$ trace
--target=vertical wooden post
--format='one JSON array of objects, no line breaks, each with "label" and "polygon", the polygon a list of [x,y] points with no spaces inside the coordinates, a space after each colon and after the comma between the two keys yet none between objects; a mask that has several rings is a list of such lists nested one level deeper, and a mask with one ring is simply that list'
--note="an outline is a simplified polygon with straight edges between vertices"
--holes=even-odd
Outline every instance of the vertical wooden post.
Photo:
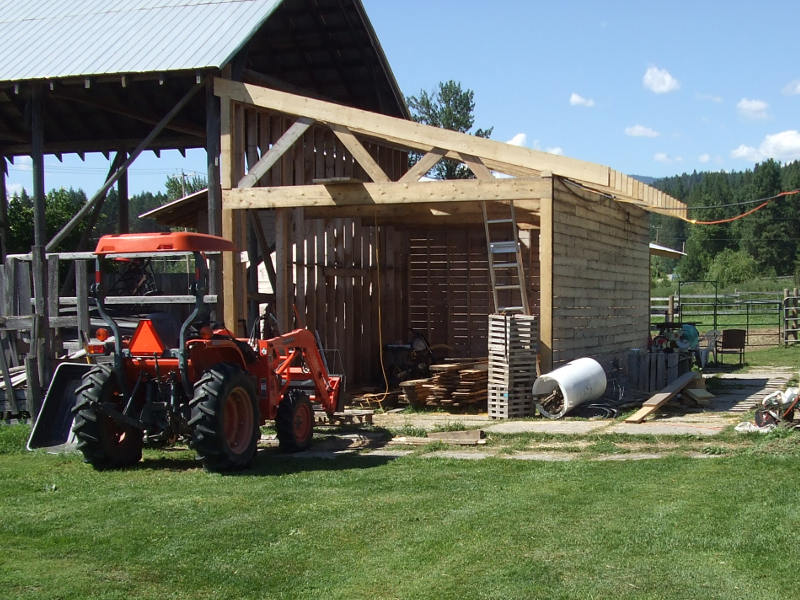
[{"label": "vertical wooden post", "polygon": [[675,311],[675,298],[673,294],[670,294],[668,298],[668,304],[666,316],[666,321],[670,323],[674,321]]},{"label": "vertical wooden post", "polygon": [[[247,233],[247,249],[249,260],[249,267],[247,273],[247,324],[251,324],[259,318],[258,286],[259,258],[259,243],[254,220],[259,218],[257,213],[253,212],[253,218],[247,219],[246,229]],[[245,157],[248,171],[258,160],[258,115],[254,110],[244,115],[246,119],[245,128],[245,142],[246,150]],[[265,261],[269,258],[266,247],[261,251]]]},{"label": "vertical wooden post", "polygon": [[789,333],[788,304],[789,292],[788,288],[783,288],[783,300],[781,306],[781,319],[783,326],[783,341],[784,345],[788,345]]},{"label": "vertical wooden post", "polygon": [[6,182],[7,164],[5,156],[0,155],[0,262],[5,263],[7,251],[8,223],[7,209],[8,205]]},{"label": "vertical wooden post", "polygon": [[552,178],[547,178],[550,182],[550,193],[541,198],[540,211],[540,249],[539,253],[540,267],[540,299],[539,348],[541,372],[545,373],[552,370],[553,362],[553,261],[554,221],[554,193],[552,183]]},{"label": "vertical wooden post", "polygon": [[84,335],[88,338],[90,334],[90,321],[88,307],[88,272],[87,261],[78,259],[75,263],[75,285],[77,301],[77,309],[78,335],[80,343],[83,345]]},{"label": "vertical wooden post", "polygon": [[[128,179],[128,172],[127,168],[117,181],[118,195],[118,233],[129,233],[130,229]],[[127,159],[127,151],[118,150],[116,160],[123,164]]]},{"label": "vertical wooden post", "polygon": [[[34,83],[32,87],[31,112],[31,149],[33,180],[34,220],[34,245],[31,249],[35,305],[35,313],[32,341],[37,363],[38,382],[28,382],[34,392],[43,383],[49,382],[49,349],[48,292],[45,250],[46,238],[44,172],[44,94],[42,84]],[[41,399],[40,395],[33,393],[30,409],[32,417],[36,417]]]},{"label": "vertical wooden post", "polygon": [[[207,205],[207,233],[218,235],[222,234],[221,218],[222,196],[220,184],[220,101],[213,93],[213,77],[209,75],[206,79],[206,137],[208,194]],[[212,256],[209,261],[209,294],[220,294],[222,277],[221,262],[220,257]],[[222,301],[218,300],[216,314],[212,315],[212,321],[222,314]]]},{"label": "vertical wooden post", "polygon": [[289,288],[291,284],[290,268],[291,264],[291,209],[285,208],[275,209],[276,269],[275,309],[279,328],[282,332],[289,331],[291,294]]}]

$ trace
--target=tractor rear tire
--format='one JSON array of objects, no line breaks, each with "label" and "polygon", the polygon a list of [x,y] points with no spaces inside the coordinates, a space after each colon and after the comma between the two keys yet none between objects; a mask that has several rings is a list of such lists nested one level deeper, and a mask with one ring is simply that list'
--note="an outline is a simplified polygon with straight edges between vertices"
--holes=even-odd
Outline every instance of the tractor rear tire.
[{"label": "tractor rear tire", "polygon": [[313,436],[314,418],[314,411],[306,393],[295,389],[287,392],[277,408],[276,427],[280,450],[287,452],[294,452],[306,450],[311,446]]},{"label": "tractor rear tire", "polygon": [[129,467],[141,461],[143,441],[142,431],[128,425],[120,424],[98,410],[98,405],[105,403],[112,403],[117,405],[118,410],[123,411],[123,399],[119,392],[116,378],[111,367],[107,365],[97,365],[85,374],[76,390],[76,403],[73,409],[74,417],[73,430],[77,439],[77,447],[83,453],[85,460],[97,469]]},{"label": "tractor rear tire", "polygon": [[191,413],[189,424],[192,431],[191,447],[195,450],[208,471],[226,471],[243,469],[250,465],[256,453],[259,436],[259,412],[252,378],[238,366],[231,364],[219,364],[207,370],[194,387],[194,396],[190,403]]}]

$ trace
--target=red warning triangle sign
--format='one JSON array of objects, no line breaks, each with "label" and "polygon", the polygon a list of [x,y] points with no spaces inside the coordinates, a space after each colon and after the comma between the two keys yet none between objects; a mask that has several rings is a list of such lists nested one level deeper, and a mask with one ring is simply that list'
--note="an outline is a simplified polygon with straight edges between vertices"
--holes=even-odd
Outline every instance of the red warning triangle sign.
[{"label": "red warning triangle sign", "polygon": [[161,355],[165,352],[166,348],[159,336],[151,319],[144,319],[140,321],[138,326],[134,333],[129,345],[129,349],[132,355],[146,355],[151,356],[155,354]]}]

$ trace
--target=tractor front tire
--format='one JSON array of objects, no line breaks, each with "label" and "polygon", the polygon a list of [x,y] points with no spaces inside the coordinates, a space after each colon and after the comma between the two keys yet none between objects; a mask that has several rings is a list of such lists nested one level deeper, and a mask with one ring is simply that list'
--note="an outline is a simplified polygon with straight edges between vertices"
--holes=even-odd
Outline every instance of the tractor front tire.
[{"label": "tractor front tire", "polygon": [[314,411],[306,393],[295,389],[287,392],[277,408],[276,427],[279,446],[282,451],[289,452],[303,451],[310,447],[312,442],[314,421]]},{"label": "tractor front tire", "polygon": [[230,364],[220,364],[208,369],[194,387],[194,396],[190,403],[191,413],[189,424],[192,430],[191,445],[208,471],[226,471],[243,469],[251,463],[256,453],[258,440],[260,436],[258,407],[252,378],[238,366]]},{"label": "tractor front tire", "polygon": [[73,431],[77,440],[77,447],[83,453],[85,460],[97,469],[129,467],[141,461],[143,441],[142,431],[128,425],[120,424],[97,409],[104,403],[116,404],[118,410],[123,411],[123,398],[120,393],[112,368],[107,365],[97,365],[85,374],[76,390],[76,403],[73,409],[74,417]]}]

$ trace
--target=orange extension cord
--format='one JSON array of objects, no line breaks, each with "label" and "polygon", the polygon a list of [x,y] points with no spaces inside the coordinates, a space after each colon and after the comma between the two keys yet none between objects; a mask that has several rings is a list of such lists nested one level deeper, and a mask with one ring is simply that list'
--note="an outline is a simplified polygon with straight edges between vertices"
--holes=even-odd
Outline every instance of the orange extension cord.
[{"label": "orange extension cord", "polygon": [[779,198],[794,195],[800,193],[800,189],[790,191],[782,192],[767,199],[757,206],[745,212],[733,217],[710,221],[702,221],[685,217],[678,217],[683,220],[692,224],[701,225],[714,225],[732,222],[754,213],[768,205],[772,201]]}]

